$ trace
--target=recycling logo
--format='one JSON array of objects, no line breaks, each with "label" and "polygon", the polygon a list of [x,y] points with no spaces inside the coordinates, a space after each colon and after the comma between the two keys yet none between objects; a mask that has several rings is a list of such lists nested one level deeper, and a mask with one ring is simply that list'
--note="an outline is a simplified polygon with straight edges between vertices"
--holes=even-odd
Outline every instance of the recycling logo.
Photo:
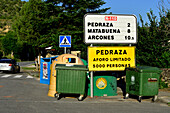
[{"label": "recycling logo", "polygon": [[97,88],[101,89],[105,89],[107,85],[107,83],[106,79],[102,78],[98,78],[100,79],[97,79],[96,84]]}]

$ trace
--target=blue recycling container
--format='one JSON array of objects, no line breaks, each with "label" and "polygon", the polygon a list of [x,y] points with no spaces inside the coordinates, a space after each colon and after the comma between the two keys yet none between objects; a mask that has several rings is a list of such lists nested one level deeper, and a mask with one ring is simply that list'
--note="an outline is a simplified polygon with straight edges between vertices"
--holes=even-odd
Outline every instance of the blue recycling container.
[{"label": "blue recycling container", "polygon": [[54,56],[56,57],[45,58],[41,58],[40,61],[40,83],[44,84],[48,84],[49,86],[50,82],[50,74],[51,72],[50,67],[53,61],[54,60],[59,56]]}]

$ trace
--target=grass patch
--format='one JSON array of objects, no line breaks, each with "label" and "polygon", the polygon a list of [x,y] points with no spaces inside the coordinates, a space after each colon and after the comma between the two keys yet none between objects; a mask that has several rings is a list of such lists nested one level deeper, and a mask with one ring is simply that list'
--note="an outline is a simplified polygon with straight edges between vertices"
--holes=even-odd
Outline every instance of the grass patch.
[{"label": "grass patch", "polygon": [[39,74],[34,74],[35,77],[39,78]]},{"label": "grass patch", "polygon": [[23,70],[35,70],[37,68],[33,67],[22,67]]},{"label": "grass patch", "polygon": [[168,106],[170,106],[170,102],[169,101]]}]

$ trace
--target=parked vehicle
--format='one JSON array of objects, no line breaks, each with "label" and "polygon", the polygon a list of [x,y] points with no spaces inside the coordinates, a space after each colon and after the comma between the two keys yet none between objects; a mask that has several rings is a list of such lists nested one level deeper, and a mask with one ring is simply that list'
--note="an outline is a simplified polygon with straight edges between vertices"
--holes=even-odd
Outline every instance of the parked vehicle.
[{"label": "parked vehicle", "polygon": [[0,59],[0,71],[7,72],[11,72],[13,73],[18,72],[16,73],[20,72],[20,67],[18,63],[16,63],[16,61],[12,59]]}]

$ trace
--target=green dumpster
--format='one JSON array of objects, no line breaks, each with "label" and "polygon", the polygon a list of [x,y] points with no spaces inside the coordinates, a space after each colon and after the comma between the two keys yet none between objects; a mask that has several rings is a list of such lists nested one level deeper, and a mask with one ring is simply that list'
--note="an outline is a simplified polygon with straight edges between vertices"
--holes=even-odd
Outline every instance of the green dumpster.
[{"label": "green dumpster", "polygon": [[87,78],[86,76],[87,70],[86,66],[82,65],[76,65],[60,64],[56,64],[56,92],[55,97],[59,99],[61,93],[62,94],[80,94],[80,97],[79,95],[78,100],[82,100],[85,94],[86,78]]},{"label": "green dumpster", "polygon": [[141,102],[142,95],[143,96],[153,96],[153,99],[151,100],[155,101],[157,98],[159,86],[159,79],[161,71],[159,68],[155,67],[143,66],[138,66],[140,67],[132,68],[127,68],[126,71],[126,94],[125,99],[129,97],[129,94],[139,96],[138,101]]},{"label": "green dumpster", "polygon": [[[105,71],[103,72],[96,72],[94,73],[93,82],[93,95],[96,96],[113,96],[117,95],[117,78],[114,76],[112,76],[112,72],[109,72]],[[90,97],[90,83],[88,85],[88,94]],[[90,81],[90,77],[89,80]]]}]

